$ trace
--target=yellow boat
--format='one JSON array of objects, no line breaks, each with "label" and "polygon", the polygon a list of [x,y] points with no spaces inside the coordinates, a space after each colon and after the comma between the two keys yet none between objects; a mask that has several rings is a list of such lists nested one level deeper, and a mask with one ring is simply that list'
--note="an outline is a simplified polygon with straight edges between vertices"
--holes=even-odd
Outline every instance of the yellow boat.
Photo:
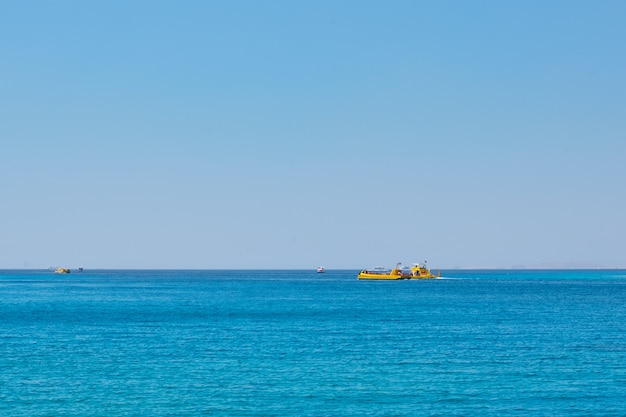
[{"label": "yellow boat", "polygon": [[71,272],[69,268],[57,267],[54,272],[58,274],[67,274]]},{"label": "yellow boat", "polygon": [[390,270],[386,269],[382,267],[375,267],[368,270],[363,270],[358,274],[358,279],[373,280],[391,280],[408,279],[408,277],[403,276],[402,272],[400,268],[401,263],[398,263],[394,269]]},{"label": "yellow boat", "polygon": [[358,278],[360,280],[390,280],[413,279],[427,279],[440,277],[440,272],[435,276],[425,265],[421,265],[418,263],[412,265],[411,268],[401,268],[401,263],[399,263],[391,270],[385,269],[380,267],[376,267],[368,270],[364,270],[359,273]]},{"label": "yellow boat", "polygon": [[423,266],[418,263],[413,264],[410,270],[411,272],[411,279],[426,279],[437,278],[441,276],[440,271],[435,276],[426,266],[425,262]]}]

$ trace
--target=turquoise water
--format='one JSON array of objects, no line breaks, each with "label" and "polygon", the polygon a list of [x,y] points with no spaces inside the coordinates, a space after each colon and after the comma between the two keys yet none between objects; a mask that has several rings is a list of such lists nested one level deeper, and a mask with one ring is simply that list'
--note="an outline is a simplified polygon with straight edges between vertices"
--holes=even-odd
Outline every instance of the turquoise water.
[{"label": "turquoise water", "polygon": [[0,416],[306,416],[625,416],[626,408],[626,271],[443,271],[447,279],[415,281],[357,282],[356,271],[329,271],[324,275],[309,271],[90,271],[59,276],[47,271],[0,271]]}]

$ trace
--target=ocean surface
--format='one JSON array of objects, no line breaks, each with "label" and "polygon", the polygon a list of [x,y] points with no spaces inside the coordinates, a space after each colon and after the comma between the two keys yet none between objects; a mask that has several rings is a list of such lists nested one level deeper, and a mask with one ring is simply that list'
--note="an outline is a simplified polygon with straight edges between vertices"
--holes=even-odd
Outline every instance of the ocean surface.
[{"label": "ocean surface", "polygon": [[445,279],[415,281],[365,282],[356,280],[358,271],[218,271],[88,271],[58,276],[49,271],[0,271],[0,416],[533,416],[626,416],[626,271],[442,271]]}]

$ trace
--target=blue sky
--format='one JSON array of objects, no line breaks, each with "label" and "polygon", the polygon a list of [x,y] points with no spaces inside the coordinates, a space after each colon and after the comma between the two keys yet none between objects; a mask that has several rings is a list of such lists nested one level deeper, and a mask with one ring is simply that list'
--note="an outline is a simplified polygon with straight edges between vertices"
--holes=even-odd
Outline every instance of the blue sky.
[{"label": "blue sky", "polygon": [[626,3],[622,1],[473,1],[183,1],[18,1],[0,3],[0,191],[0,268],[43,268],[54,265],[91,268],[356,268],[428,260],[432,268],[543,266],[625,267],[626,97]]}]

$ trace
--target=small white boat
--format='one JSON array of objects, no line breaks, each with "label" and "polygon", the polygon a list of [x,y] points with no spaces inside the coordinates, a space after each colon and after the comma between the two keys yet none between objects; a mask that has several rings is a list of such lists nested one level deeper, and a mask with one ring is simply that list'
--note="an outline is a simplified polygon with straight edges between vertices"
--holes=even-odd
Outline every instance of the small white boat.
[{"label": "small white boat", "polygon": [[317,273],[323,273],[325,272],[325,268],[322,266],[321,266],[317,268]]}]

